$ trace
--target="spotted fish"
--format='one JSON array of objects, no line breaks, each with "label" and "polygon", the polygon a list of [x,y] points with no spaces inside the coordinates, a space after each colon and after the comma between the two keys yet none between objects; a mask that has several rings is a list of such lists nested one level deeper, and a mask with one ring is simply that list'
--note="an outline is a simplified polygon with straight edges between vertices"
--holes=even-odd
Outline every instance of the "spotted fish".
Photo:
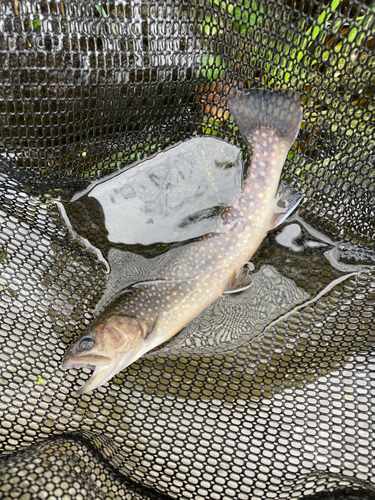
[{"label": "spotted fish", "polygon": [[[92,322],[68,351],[62,363],[64,369],[87,367],[95,369],[90,378],[79,390],[80,394],[93,390],[108,381],[115,375],[152,349],[171,338],[222,294],[228,290],[241,286],[237,277],[243,277],[241,270],[258,248],[268,231],[281,223],[298,204],[302,195],[279,181],[285,159],[299,131],[302,118],[302,111],[298,94],[282,91],[253,90],[246,93],[238,93],[229,100],[229,108],[242,135],[252,152],[251,164],[244,176],[241,192],[233,204],[223,212],[219,230],[206,235],[183,247],[177,260],[170,264],[174,269],[165,269],[160,279],[134,284],[112,303]],[[172,275],[177,277],[172,280],[167,278]]]}]

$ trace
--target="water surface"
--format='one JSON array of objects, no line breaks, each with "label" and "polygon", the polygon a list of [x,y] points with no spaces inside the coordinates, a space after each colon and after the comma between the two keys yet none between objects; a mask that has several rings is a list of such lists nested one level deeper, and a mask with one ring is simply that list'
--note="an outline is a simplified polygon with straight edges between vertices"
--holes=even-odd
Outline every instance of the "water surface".
[{"label": "water surface", "polygon": [[[108,273],[106,285],[94,311],[95,316],[130,284],[151,279],[179,279],[181,246],[194,244],[194,239],[211,231],[220,231],[221,212],[238,194],[244,167],[239,149],[209,136],[189,140],[134,166],[93,184],[83,192],[75,196],[71,204],[60,206],[60,211],[76,237],[81,239],[107,265]],[[239,293],[221,296],[168,343],[156,349],[168,352],[183,350],[204,352],[234,349],[260,334],[266,327],[286,314],[314,301],[336,284],[375,263],[375,257],[370,251],[358,250],[348,243],[336,242],[315,230],[295,214],[277,229],[269,233],[252,259],[254,266],[251,287]]]}]

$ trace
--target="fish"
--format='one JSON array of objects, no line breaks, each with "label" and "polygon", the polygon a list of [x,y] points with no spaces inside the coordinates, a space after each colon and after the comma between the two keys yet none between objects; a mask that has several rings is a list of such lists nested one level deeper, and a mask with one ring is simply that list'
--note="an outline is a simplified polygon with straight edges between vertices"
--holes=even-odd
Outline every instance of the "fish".
[{"label": "fish", "polygon": [[284,90],[276,91],[253,89],[246,92],[239,92],[228,98],[229,109],[239,130],[251,153],[251,161],[243,176],[241,189],[232,205],[223,210],[218,229],[182,246],[177,258],[166,266],[157,278],[131,285],[93,320],[68,350],[60,367],[66,370],[84,367],[93,369],[91,376],[77,392],[83,394],[96,389],[110,380],[118,373],[156,347],[169,340],[212,303],[223,293],[245,289],[249,282],[249,273],[242,271],[262,242],[268,232],[282,223],[301,201],[304,195],[280,180],[282,171],[287,155],[299,132],[303,115],[299,94]]}]

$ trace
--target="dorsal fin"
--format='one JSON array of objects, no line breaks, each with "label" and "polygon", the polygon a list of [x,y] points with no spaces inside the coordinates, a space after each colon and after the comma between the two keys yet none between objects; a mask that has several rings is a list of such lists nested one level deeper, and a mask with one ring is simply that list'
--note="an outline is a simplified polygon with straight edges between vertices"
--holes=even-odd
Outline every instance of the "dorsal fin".
[{"label": "dorsal fin", "polygon": [[227,286],[227,288],[224,294],[235,294],[243,291],[251,287],[252,283],[252,277],[251,273],[254,269],[254,265],[250,262],[249,262],[243,266],[243,267],[236,271]]},{"label": "dorsal fin", "polygon": [[268,229],[268,231],[273,229],[282,223],[295,209],[303,198],[304,195],[296,189],[289,186],[285,181],[281,181],[274,201],[273,213]]}]

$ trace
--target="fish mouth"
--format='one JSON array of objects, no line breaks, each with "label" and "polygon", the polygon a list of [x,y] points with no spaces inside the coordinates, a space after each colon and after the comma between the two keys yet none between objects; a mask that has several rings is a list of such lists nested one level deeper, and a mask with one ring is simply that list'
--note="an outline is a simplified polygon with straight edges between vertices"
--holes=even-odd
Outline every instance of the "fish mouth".
[{"label": "fish mouth", "polygon": [[95,389],[111,378],[118,371],[117,368],[118,363],[115,362],[108,357],[99,355],[88,355],[86,354],[81,356],[77,355],[72,356],[72,355],[66,357],[61,364],[61,369],[68,370],[74,368],[89,368],[94,370],[90,377],[83,386],[79,388],[77,392],[81,395],[86,393]]},{"label": "fish mouth", "polygon": [[61,369],[68,370],[74,368],[89,368],[94,370],[89,379],[85,383],[85,384],[78,389],[77,393],[81,395],[93,390],[100,386],[112,378],[119,370],[118,366],[119,364],[119,360],[114,360],[106,356],[94,354],[84,354],[82,355],[76,354],[66,356],[61,365]]},{"label": "fish mouth", "polygon": [[118,351],[109,357],[92,353],[77,353],[73,352],[67,353],[62,362],[61,368],[67,370],[74,368],[89,368],[94,370],[89,379],[78,389],[77,393],[81,395],[94,390],[112,379],[115,375],[134,362],[150,349],[149,345],[145,344],[142,349],[137,345],[126,352]]},{"label": "fish mouth", "polygon": [[115,375],[135,361],[145,353],[141,350],[134,352],[133,350],[125,354],[120,353],[118,356],[111,359],[104,356],[92,355],[74,356],[66,357],[61,365],[63,369],[78,368],[86,367],[94,369],[94,370],[89,379],[78,389],[77,393],[81,395],[94,390],[112,379]]},{"label": "fish mouth", "polygon": [[75,355],[77,356],[67,356],[63,361],[61,365],[61,369],[68,370],[72,368],[81,368],[85,367],[94,369],[98,366],[108,366],[112,362],[110,358],[105,356],[97,355],[85,355],[81,356]]},{"label": "fish mouth", "polygon": [[94,368],[94,370],[90,377],[77,391],[78,394],[81,395],[94,390],[108,381],[113,378],[114,375],[119,372],[118,363],[111,362],[111,364],[103,366],[93,366],[85,365],[85,366]]}]

